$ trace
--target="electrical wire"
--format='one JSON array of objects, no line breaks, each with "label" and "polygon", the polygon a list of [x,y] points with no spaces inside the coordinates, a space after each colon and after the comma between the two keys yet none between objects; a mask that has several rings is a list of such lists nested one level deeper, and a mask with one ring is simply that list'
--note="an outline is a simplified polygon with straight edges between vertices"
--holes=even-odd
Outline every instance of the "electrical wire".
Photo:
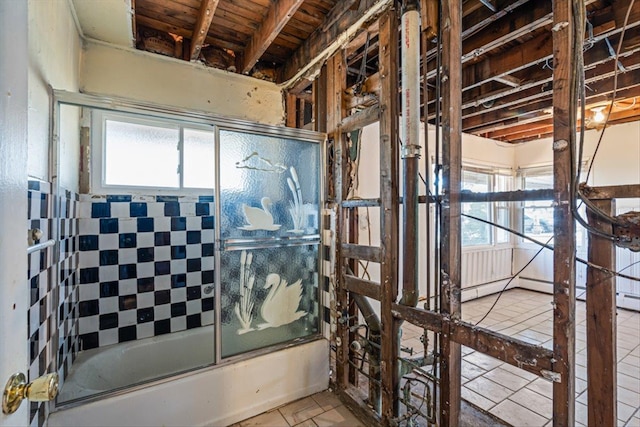
[{"label": "electrical wire", "polygon": [[[461,213],[462,216],[499,228],[531,242],[542,247],[550,250],[554,250],[554,246],[539,241],[518,231],[509,228],[493,222],[471,215]],[[609,269],[580,258],[576,256],[576,261],[605,273],[630,280],[640,282],[640,277],[629,276]]]},{"label": "electrical wire", "polygon": [[[624,271],[636,265],[640,264],[640,261],[636,261],[619,270],[617,271],[620,272]],[[612,276],[608,277],[606,277],[590,285],[593,286],[597,285],[607,280],[609,280]],[[579,298],[585,295],[587,291],[585,290],[579,295],[575,298]]]},{"label": "electrical wire", "polygon": [[[512,276],[501,290],[500,290],[496,299],[492,305],[482,318],[477,322],[476,322],[474,326],[478,326],[482,321],[486,319],[497,304],[501,297],[513,280],[519,276],[535,259],[545,248],[545,246],[541,246],[537,252],[533,256],[519,271]],[[552,235],[547,241],[547,246],[553,238]]]},{"label": "electrical wire", "polygon": [[614,59],[614,72],[613,93],[609,108],[604,123],[602,131],[600,134],[591,162],[586,175],[585,181],[587,181],[594,164],[596,155],[601,145],[604,133],[610,117],[613,104],[615,103],[617,92],[618,66],[619,57],[623,42],[630,14],[632,10],[635,0],[631,0],[626,13],[620,37],[617,48],[616,55]]},{"label": "electrical wire", "polygon": [[[580,139],[577,170],[573,186],[572,191],[590,211],[609,223],[624,227],[626,225],[612,216],[598,208],[581,190],[579,184],[584,147],[585,119],[585,103],[586,99],[584,79],[584,59],[581,51],[578,55],[576,51],[576,63],[578,64],[581,107],[581,114]],[[609,106],[602,130],[599,137],[585,177],[587,183],[604,136],[616,98],[618,88],[617,86],[619,70],[618,66],[620,53],[622,46],[630,14],[635,0],[631,0],[625,16],[625,18],[615,56],[614,76],[612,97]],[[590,233],[615,242],[620,242],[622,238],[596,229],[587,223],[578,212],[579,206],[576,207],[575,197],[572,197],[572,211],[577,221]],[[575,35],[576,43],[581,42],[582,32],[578,31]],[[579,14],[580,23],[584,17],[584,8],[582,7]]]}]

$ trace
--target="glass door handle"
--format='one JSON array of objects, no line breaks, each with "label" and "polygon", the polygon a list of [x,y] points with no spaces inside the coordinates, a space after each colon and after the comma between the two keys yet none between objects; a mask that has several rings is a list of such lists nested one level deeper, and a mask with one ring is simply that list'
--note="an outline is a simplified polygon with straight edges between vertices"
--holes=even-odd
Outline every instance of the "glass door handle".
[{"label": "glass door handle", "polygon": [[42,376],[29,383],[26,382],[26,376],[22,373],[18,373],[11,376],[4,389],[2,400],[2,410],[4,414],[13,414],[19,407],[23,399],[27,399],[36,402],[49,401],[53,400],[57,396],[59,379],[57,373],[53,373]]}]

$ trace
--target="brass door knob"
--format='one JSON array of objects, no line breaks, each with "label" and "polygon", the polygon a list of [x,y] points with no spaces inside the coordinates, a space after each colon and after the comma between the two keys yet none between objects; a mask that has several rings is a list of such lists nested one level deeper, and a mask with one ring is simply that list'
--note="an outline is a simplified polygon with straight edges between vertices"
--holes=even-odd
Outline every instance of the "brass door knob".
[{"label": "brass door knob", "polygon": [[11,376],[4,389],[2,401],[2,410],[4,414],[12,414],[18,409],[23,399],[39,402],[53,400],[57,396],[59,379],[57,373],[53,373],[45,375],[27,384],[25,374],[18,373]]}]

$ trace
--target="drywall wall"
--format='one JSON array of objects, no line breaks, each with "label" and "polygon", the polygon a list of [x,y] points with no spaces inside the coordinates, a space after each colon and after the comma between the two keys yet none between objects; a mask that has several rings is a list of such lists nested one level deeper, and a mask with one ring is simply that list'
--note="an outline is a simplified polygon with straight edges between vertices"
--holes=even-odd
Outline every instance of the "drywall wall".
[{"label": "drywall wall", "polygon": [[281,92],[278,86],[273,83],[184,61],[132,49],[114,46],[95,41],[87,41],[84,46],[81,79],[81,90],[88,93],[111,95],[169,106],[200,111],[272,125],[280,125],[284,123],[284,110]]},{"label": "drywall wall", "polygon": [[[29,99],[28,120],[29,124],[28,137],[28,175],[44,180],[48,180],[48,149],[50,141],[51,107],[50,88],[77,92],[78,86],[80,55],[80,38],[76,29],[69,3],[65,1],[52,1],[28,0],[29,66],[28,83]],[[61,149],[64,154],[61,158],[61,172],[60,181],[62,186],[72,191],[78,191],[79,151],[78,121],[69,117],[70,121],[61,122]]]},{"label": "drywall wall", "polygon": [[134,0],[70,0],[73,4],[83,35],[87,37],[104,41],[123,46],[132,47],[135,43],[135,38],[133,34],[133,12],[132,7]]}]

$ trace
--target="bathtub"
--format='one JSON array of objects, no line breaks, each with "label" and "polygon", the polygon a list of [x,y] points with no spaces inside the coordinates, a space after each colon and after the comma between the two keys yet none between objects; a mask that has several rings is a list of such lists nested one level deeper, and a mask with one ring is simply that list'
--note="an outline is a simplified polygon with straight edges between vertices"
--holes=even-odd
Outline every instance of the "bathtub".
[{"label": "bathtub", "polygon": [[[329,381],[329,345],[326,339],[319,339],[264,354],[252,358],[210,367],[158,381],[127,391],[59,408],[49,416],[48,427],[102,426],[226,426],[292,401],[327,389]],[[103,376],[120,377],[119,366],[110,365],[111,372],[96,366]],[[191,349],[183,349],[183,354],[191,354]]]},{"label": "bathtub", "polygon": [[112,345],[107,347],[91,349],[80,352],[68,374],[59,393],[58,402],[66,402],[103,392],[119,389],[169,375],[212,364],[214,360],[214,327],[205,327]]}]

